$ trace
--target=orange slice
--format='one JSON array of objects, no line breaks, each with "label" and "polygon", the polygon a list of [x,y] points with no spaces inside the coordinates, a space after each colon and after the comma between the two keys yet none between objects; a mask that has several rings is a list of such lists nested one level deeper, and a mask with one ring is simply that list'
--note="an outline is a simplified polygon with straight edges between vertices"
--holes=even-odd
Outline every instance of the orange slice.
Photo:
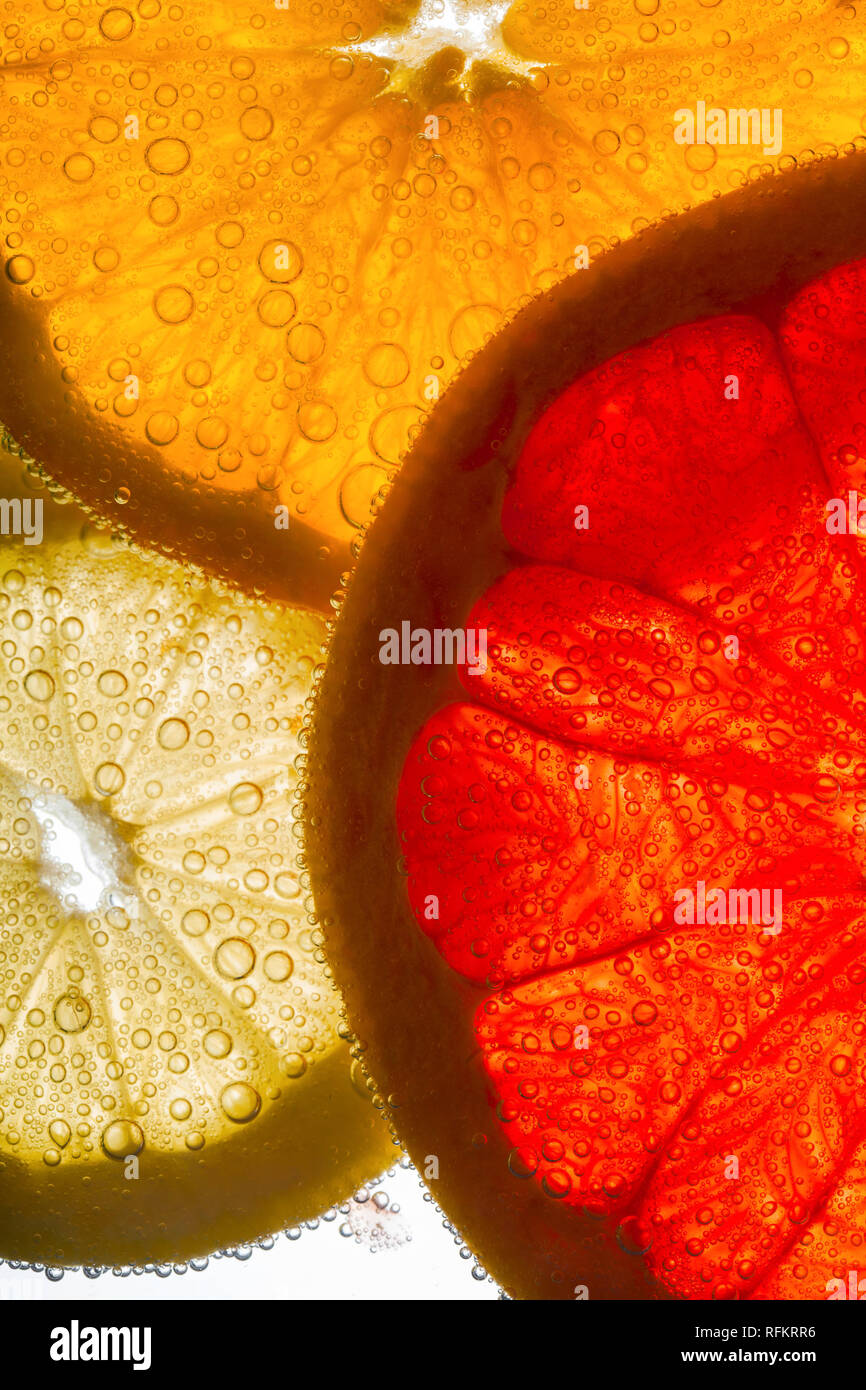
[{"label": "orange slice", "polygon": [[0,874],[3,889],[0,916],[0,1255],[46,1265],[103,1265],[185,1260],[311,1218],[387,1165],[392,1146],[375,1109],[352,1079],[339,1002],[303,906],[301,870],[292,835],[298,733],[324,627],[315,615],[227,596],[170,562],[129,548],[21,477],[21,461],[0,455],[3,506],[44,507],[41,521],[25,509],[25,535],[0,542]]},{"label": "orange slice", "polygon": [[[370,1070],[414,1161],[481,1261],[511,1293],[526,1297],[824,1299],[858,1265],[863,1216],[863,963],[861,938],[864,745],[860,543],[827,524],[840,496],[857,511],[862,471],[866,161],[854,158],[776,178],[645,235],[534,304],[476,360],[438,407],[372,528],[335,632],[316,708],[307,797],[307,855],[330,956]],[[436,632],[486,633],[486,661],[431,662]],[[693,916],[701,889],[722,892],[725,910]],[[678,915],[684,889],[692,893],[693,917]],[[409,647],[393,665],[392,631]],[[351,844],[351,875],[339,868]]]},{"label": "orange slice", "polygon": [[[853,7],[817,3],[757,21],[745,0],[685,0],[669,15],[656,0],[614,0],[580,10],[569,0],[552,0],[540,10],[494,0],[352,1],[337,11],[307,0],[261,6],[254,0],[70,4],[25,0],[3,32],[5,123],[0,135],[0,199],[5,273],[1,273],[0,417],[35,458],[98,513],[144,541],[254,590],[322,607],[349,561],[349,545],[422,418],[462,362],[529,296],[668,211],[702,202],[786,163],[827,152],[862,137],[858,76],[865,54]],[[780,147],[676,143],[677,111],[698,101],[726,109],[745,105],[784,113]]]}]

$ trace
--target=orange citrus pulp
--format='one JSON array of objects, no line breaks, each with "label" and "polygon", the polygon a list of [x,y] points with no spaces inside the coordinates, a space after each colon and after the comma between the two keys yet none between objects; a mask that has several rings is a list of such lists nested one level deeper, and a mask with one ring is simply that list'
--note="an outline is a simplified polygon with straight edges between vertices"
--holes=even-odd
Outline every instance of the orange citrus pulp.
[{"label": "orange citrus pulp", "polygon": [[[3,34],[4,125],[0,133],[0,211],[2,218],[0,417],[35,458],[99,514],[145,541],[246,587],[323,608],[349,559],[349,545],[426,411],[463,361],[529,296],[569,274],[582,247],[591,258],[664,214],[740,186],[762,169],[806,160],[860,138],[863,42],[854,7],[812,3],[757,19],[745,0],[683,0],[674,13],[655,0],[612,0],[580,10],[569,0],[535,6],[486,0],[353,0],[332,9],[310,0],[260,6],[257,0],[140,0],[134,4],[25,0],[8,11]],[[700,100],[726,108],[743,104],[783,110],[785,138],[777,155],[755,145],[679,145],[673,138],[676,110]]]}]

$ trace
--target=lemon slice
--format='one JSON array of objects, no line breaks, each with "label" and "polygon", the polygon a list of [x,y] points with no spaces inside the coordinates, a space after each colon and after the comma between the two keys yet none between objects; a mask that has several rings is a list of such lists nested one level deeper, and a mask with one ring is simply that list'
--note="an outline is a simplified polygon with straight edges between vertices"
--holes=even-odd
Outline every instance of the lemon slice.
[{"label": "lemon slice", "polygon": [[[340,1002],[306,917],[292,831],[298,733],[324,627],[317,616],[221,594],[171,562],[133,551],[42,494],[44,539],[7,537],[0,547],[0,1092],[0,1255],[49,1264],[100,1264],[188,1258],[311,1217],[385,1165],[391,1147],[378,1115],[351,1082],[349,1048],[340,1035]],[[31,501],[35,495],[10,484],[4,496]]]}]

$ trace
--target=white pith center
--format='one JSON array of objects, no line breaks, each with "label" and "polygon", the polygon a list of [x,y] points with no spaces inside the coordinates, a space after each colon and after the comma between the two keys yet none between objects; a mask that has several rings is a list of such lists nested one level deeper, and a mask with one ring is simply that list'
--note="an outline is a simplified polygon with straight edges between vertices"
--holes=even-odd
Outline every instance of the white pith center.
[{"label": "white pith center", "polygon": [[502,23],[513,0],[491,0],[490,4],[476,0],[424,0],[409,26],[400,33],[385,32],[366,41],[350,46],[352,52],[366,53],[394,62],[400,67],[418,69],[439,52],[451,48],[461,49],[469,61],[488,60],[516,75],[527,76],[538,66],[518,58],[509,47],[502,34]]},{"label": "white pith center", "polygon": [[131,852],[118,834],[110,816],[97,805],[79,804],[59,794],[40,794],[32,799],[32,811],[41,831],[39,874],[41,884],[50,890],[68,910],[84,913],[91,913],[113,906],[121,906],[128,910],[131,896],[126,885]]}]

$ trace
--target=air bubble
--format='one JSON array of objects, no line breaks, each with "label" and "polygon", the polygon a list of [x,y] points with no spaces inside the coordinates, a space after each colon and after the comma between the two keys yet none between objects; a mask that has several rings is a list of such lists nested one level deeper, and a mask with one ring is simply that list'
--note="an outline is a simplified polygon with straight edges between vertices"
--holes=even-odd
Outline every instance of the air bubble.
[{"label": "air bubble", "polygon": [[191,156],[189,147],[185,141],[177,138],[165,137],[152,142],[145,150],[145,162],[154,173],[167,176],[173,176],[179,174],[188,166]]},{"label": "air bubble", "polygon": [[221,942],[216,950],[214,960],[218,972],[226,979],[242,979],[250,973],[255,963],[256,955],[252,946],[244,938],[232,937]]},{"label": "air bubble", "polygon": [[157,741],[162,748],[169,751],[176,751],[184,747],[189,740],[190,732],[188,725],[182,718],[169,718],[161,723],[157,732]]},{"label": "air bubble", "polygon": [[72,1034],[82,1032],[87,1026],[91,1020],[92,1012],[89,1004],[84,997],[76,992],[70,991],[61,996],[54,1005],[53,1016],[58,1027],[63,1033]]},{"label": "air bubble", "polygon": [[115,1159],[121,1159],[139,1154],[143,1148],[145,1140],[142,1129],[134,1122],[127,1119],[121,1119],[111,1122],[102,1133],[102,1147],[108,1156]]},{"label": "air bubble", "polygon": [[220,1096],[220,1103],[224,1112],[229,1119],[236,1123],[248,1123],[256,1117],[261,1107],[261,1099],[258,1093],[252,1086],[242,1082],[234,1082],[225,1087]]},{"label": "air bubble", "polygon": [[262,789],[252,782],[242,782],[233,787],[229,795],[229,804],[234,813],[241,816],[249,816],[255,814],[261,807],[263,800]]},{"label": "air bubble", "polygon": [[38,669],[28,672],[24,680],[24,687],[28,695],[37,702],[44,703],[51,700],[55,692],[55,683],[53,677],[46,671]]}]

